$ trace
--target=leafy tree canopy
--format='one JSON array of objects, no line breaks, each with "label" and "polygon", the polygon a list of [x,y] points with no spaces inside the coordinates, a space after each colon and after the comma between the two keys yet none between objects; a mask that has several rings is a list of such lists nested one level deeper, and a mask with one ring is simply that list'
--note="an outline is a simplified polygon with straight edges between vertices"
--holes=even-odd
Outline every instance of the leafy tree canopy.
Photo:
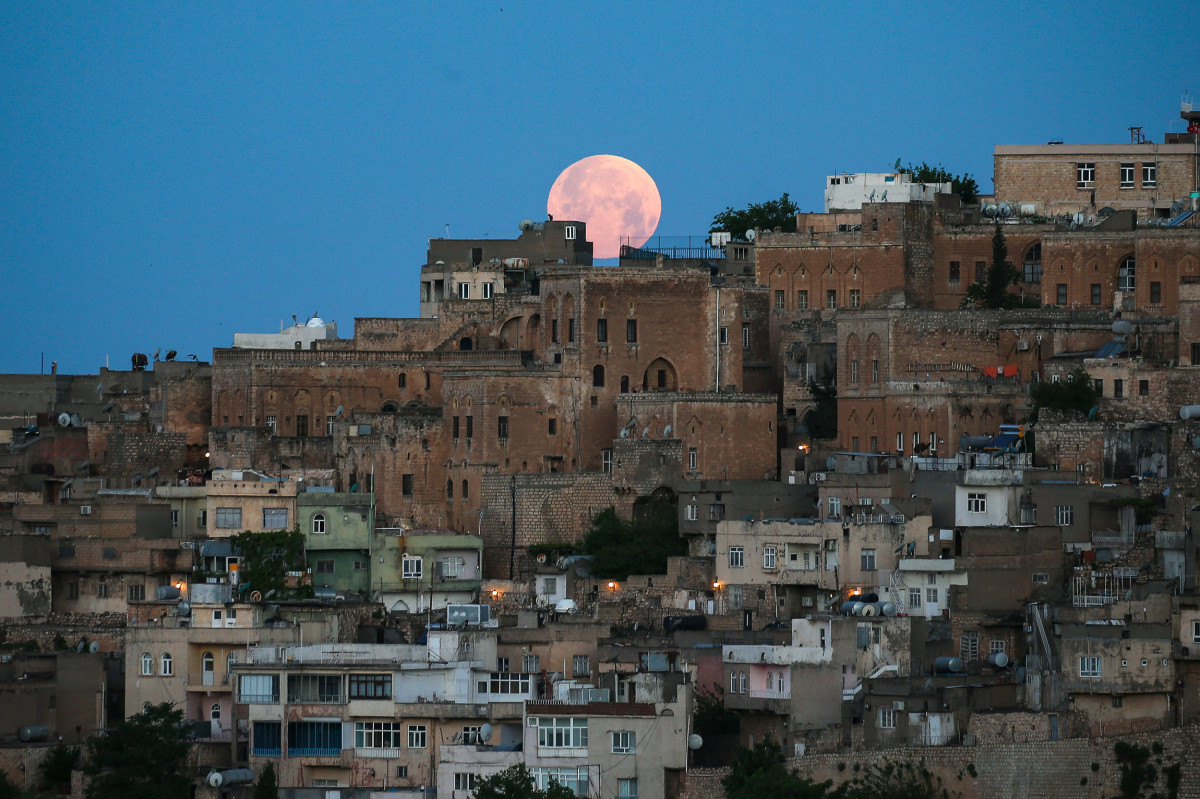
[{"label": "leafy tree canopy", "polygon": [[740,728],[740,718],[736,712],[724,707],[724,689],[719,684],[714,690],[701,685],[696,692],[696,707],[693,719],[694,731],[704,737],[712,735],[737,733]]},{"label": "leafy tree canopy", "polygon": [[81,752],[79,748],[59,745],[42,761],[39,769],[44,788],[58,794],[69,793],[72,771],[79,767]]},{"label": "leafy tree canopy", "polygon": [[474,799],[574,799],[575,795],[572,790],[552,780],[546,790],[537,790],[533,776],[528,767],[521,762],[512,767],[486,778],[477,781],[473,793]]},{"label": "leafy tree canopy", "polygon": [[993,238],[993,253],[992,262],[987,271],[983,283],[975,283],[969,286],[965,304],[972,304],[978,307],[994,309],[1012,308],[1018,306],[1021,301],[1020,297],[1009,292],[1008,287],[1018,282],[1022,275],[1013,264],[1008,261],[1006,239],[1000,226],[997,222]]},{"label": "leafy tree canopy", "polygon": [[786,767],[784,755],[780,745],[768,736],[751,749],[743,747],[739,749],[730,765],[730,773],[721,781],[728,799],[763,799],[768,796],[774,799],[843,799],[844,788],[832,788],[832,781],[817,783],[800,775]]},{"label": "leafy tree canopy", "polygon": [[783,232],[793,232],[797,230],[796,216],[800,209],[797,204],[790,200],[789,194],[785,192],[779,200],[771,200],[761,203],[752,203],[744,209],[736,209],[729,207],[714,216],[710,232],[721,231],[729,232],[734,239],[744,239],[746,230],[772,230],[779,226]]},{"label": "leafy tree canopy", "polygon": [[84,770],[89,779],[86,791],[86,799],[160,799],[165,796],[187,796],[191,782],[184,770],[189,747],[185,737],[184,712],[168,703],[149,706],[140,713],[117,723],[100,736],[90,738],[87,743],[88,761]]},{"label": "leafy tree canopy", "polygon": [[273,763],[268,761],[263,771],[258,777],[254,786],[253,799],[279,799],[277,783],[277,779]]},{"label": "leafy tree canopy", "polygon": [[[901,170],[911,175],[914,182],[927,183],[951,182],[951,193],[959,195],[965,204],[973,204],[978,200],[979,188],[975,179],[968,173],[955,175],[941,165],[932,166],[923,161],[920,165],[910,164]],[[897,159],[897,165],[901,162]]]},{"label": "leafy tree canopy", "polygon": [[1095,406],[1098,397],[1093,380],[1088,372],[1081,368],[1076,368],[1065,379],[1057,382],[1041,381],[1032,390],[1033,410],[1030,418],[1035,421],[1039,411],[1044,408],[1061,411],[1073,411],[1086,414]]},{"label": "leafy tree canopy", "polygon": [[668,557],[686,554],[687,544],[679,535],[677,517],[674,508],[663,508],[645,520],[630,522],[620,519],[613,508],[607,508],[594,518],[583,542],[583,551],[593,557],[592,572],[595,576],[623,580],[631,574],[662,574],[666,572]]},{"label": "leafy tree canopy", "polygon": [[265,597],[272,589],[276,599],[298,593],[286,586],[286,573],[290,570],[302,570],[304,566],[304,552],[305,538],[298,528],[288,530],[253,532],[247,531],[231,537],[231,543],[240,554],[240,582],[250,590],[258,591]]}]

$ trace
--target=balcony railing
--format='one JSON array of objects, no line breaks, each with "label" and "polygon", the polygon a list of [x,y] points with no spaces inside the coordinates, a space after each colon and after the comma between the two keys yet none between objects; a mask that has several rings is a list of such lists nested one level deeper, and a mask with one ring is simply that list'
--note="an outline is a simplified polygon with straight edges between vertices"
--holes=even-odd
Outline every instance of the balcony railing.
[{"label": "balcony railing", "polygon": [[238,695],[238,703],[243,704],[278,704],[280,698],[279,693],[267,694],[243,693]]},{"label": "balcony railing", "polygon": [[355,747],[355,756],[359,758],[376,758],[393,759],[401,757],[401,749],[396,748]]},{"label": "balcony railing", "polygon": [[254,747],[252,750],[252,756],[259,757],[278,758],[282,757],[282,749],[277,747],[276,748],[262,747]]},{"label": "balcony railing", "polygon": [[342,751],[340,748],[326,747],[309,747],[305,748],[299,747],[289,747],[288,752],[289,757],[339,757]]}]

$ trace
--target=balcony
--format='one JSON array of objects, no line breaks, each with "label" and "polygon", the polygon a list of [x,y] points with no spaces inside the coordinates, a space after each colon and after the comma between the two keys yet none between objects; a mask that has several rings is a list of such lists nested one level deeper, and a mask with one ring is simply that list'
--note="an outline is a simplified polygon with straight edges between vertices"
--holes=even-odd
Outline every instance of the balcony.
[{"label": "balcony", "polygon": [[282,758],[282,749],[277,747],[276,748],[262,747],[253,747],[250,754],[254,757],[275,758]]},{"label": "balcony", "polygon": [[340,757],[342,750],[339,748],[327,747],[289,747],[288,752],[288,757]]},{"label": "balcony", "polygon": [[392,759],[401,758],[402,749],[397,748],[386,748],[356,747],[354,751],[356,758],[371,758]]}]

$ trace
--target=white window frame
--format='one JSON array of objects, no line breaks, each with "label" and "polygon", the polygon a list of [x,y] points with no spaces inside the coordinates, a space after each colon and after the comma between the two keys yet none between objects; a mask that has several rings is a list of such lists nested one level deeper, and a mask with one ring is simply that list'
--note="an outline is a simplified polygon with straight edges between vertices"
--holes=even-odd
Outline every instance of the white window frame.
[{"label": "white window frame", "polygon": [[1095,180],[1095,162],[1076,162],[1077,188],[1093,188]]},{"label": "white window frame", "polygon": [[413,556],[405,555],[402,559],[402,579],[421,579],[423,576],[423,558],[418,556]]},{"label": "white window frame", "polygon": [[454,791],[459,791],[472,792],[475,788],[477,780],[479,775],[475,772],[454,772]]},{"label": "white window frame", "polygon": [[1151,188],[1157,186],[1157,163],[1142,163],[1142,188]]},{"label": "white window frame", "polygon": [[862,549],[860,552],[860,567],[862,571],[877,571],[877,551],[874,549]]},{"label": "white window frame", "polygon": [[564,234],[565,240],[576,240],[576,225],[565,225],[564,228]]},{"label": "white window frame", "polygon": [[636,754],[636,733],[633,731],[623,730],[621,731],[611,731],[611,752],[614,754]]},{"label": "white window frame", "polygon": [[967,494],[967,512],[975,514],[984,514],[987,510],[987,493],[976,493],[972,492]]},{"label": "white window frame", "polygon": [[1194,620],[1192,623],[1192,643],[1200,643],[1200,620]]},{"label": "white window frame", "polygon": [[160,658],[160,672],[161,676],[173,676],[174,672],[173,667],[173,656],[168,652],[163,652]]},{"label": "white window frame", "polygon": [[356,721],[354,725],[354,744],[356,749],[399,749],[402,738],[402,723],[392,721]]},{"label": "white window frame", "polygon": [[215,525],[217,529],[242,529],[242,509],[239,507],[217,507],[215,515]]},{"label": "white window frame", "polygon": [[777,548],[773,545],[766,545],[763,549],[763,569],[775,569],[777,562]]},{"label": "white window frame", "polygon": [[423,749],[427,748],[428,742],[428,732],[426,724],[408,725],[408,749]]},{"label": "white window frame", "polygon": [[459,556],[446,556],[442,562],[442,577],[448,579],[461,577],[465,571],[465,557]]},{"label": "white window frame", "polygon": [[922,591],[918,588],[908,590],[909,598],[908,606],[910,610],[916,610],[922,608]]},{"label": "white window frame", "polygon": [[470,300],[470,284],[466,282],[460,282],[458,285],[458,298],[461,300]]},{"label": "white window frame", "polygon": [[274,415],[266,415],[266,425],[269,429],[271,434],[273,435],[277,433],[277,417]]},{"label": "white window frame", "polygon": [[289,514],[287,508],[273,508],[262,508],[262,529],[267,530],[285,530],[289,528]]},{"label": "white window frame", "polygon": [[939,602],[939,589],[935,587],[928,587],[926,590],[926,603],[937,605]]},{"label": "white window frame", "polygon": [[140,674],[143,676],[153,676],[153,665],[154,659],[151,653],[146,652],[141,655],[141,667]]},{"label": "white window frame", "polygon": [[698,469],[698,447],[690,447],[688,453],[688,457],[689,469],[693,471]]},{"label": "white window frame", "polygon": [[1119,168],[1120,179],[1119,188],[1134,188],[1135,184],[1134,180],[1135,178],[1136,165],[1131,162],[1121,162]]},{"label": "white window frame", "polygon": [[744,568],[744,546],[730,546],[728,554],[729,568]]},{"label": "white window frame", "polygon": [[588,747],[588,717],[552,716],[537,717],[538,741],[538,748],[563,749],[582,749]]},{"label": "white window frame", "polygon": [[617,799],[638,799],[638,779],[635,777],[631,778],[618,778],[618,788]]},{"label": "white window frame", "polygon": [[895,729],[896,725],[896,709],[889,707],[884,707],[879,709],[878,718],[878,727],[881,729]]},{"label": "white window frame", "polygon": [[809,309],[809,299],[808,290],[798,290],[797,297],[797,310],[805,311]]},{"label": "white window frame", "polygon": [[312,534],[326,534],[326,517],[322,514],[315,514],[312,518]]},{"label": "white window frame", "polygon": [[482,299],[487,300],[493,298],[494,290],[494,283],[489,281],[482,283]]},{"label": "white window frame", "polygon": [[1079,674],[1080,678],[1095,678],[1097,679],[1102,677],[1102,666],[1101,657],[1097,655],[1081,655],[1079,658]]},{"label": "white window frame", "polygon": [[1057,505],[1055,508],[1055,523],[1059,526],[1069,526],[1073,525],[1073,505]]},{"label": "white window frame", "polygon": [[698,504],[689,504],[685,506],[685,520],[690,521],[698,521]]}]

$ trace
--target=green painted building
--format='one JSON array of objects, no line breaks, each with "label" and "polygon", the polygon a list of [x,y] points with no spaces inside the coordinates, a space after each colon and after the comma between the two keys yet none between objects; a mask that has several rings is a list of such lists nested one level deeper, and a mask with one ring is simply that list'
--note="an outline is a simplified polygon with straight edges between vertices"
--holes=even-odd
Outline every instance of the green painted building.
[{"label": "green painted building", "polygon": [[374,495],[370,493],[338,493],[311,489],[297,495],[297,516],[300,529],[305,535],[307,564],[311,570],[312,587],[365,593],[372,589],[372,543],[374,539]]},{"label": "green painted building", "polygon": [[377,591],[389,611],[415,612],[442,608],[449,604],[469,604],[477,600],[481,582],[482,539],[475,535],[443,530],[395,530],[380,530],[373,547],[372,589]]}]

